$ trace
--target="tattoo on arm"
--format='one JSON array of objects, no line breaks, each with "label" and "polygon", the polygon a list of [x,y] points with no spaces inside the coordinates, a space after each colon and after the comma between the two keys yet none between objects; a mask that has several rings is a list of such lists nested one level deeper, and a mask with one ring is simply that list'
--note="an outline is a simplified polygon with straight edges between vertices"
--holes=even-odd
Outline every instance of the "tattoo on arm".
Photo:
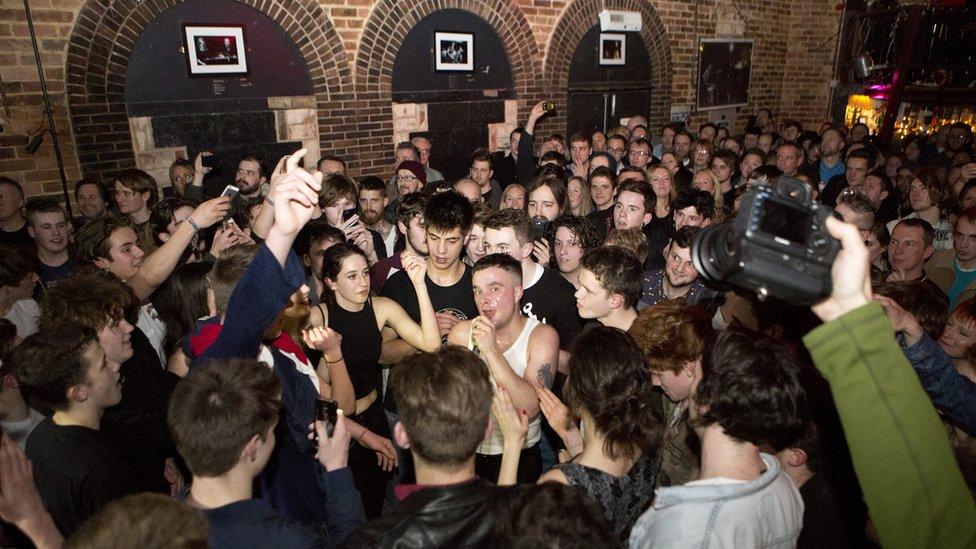
[{"label": "tattoo on arm", "polygon": [[541,386],[551,390],[553,383],[553,375],[551,371],[551,364],[547,363],[540,367],[537,374],[537,378]]}]

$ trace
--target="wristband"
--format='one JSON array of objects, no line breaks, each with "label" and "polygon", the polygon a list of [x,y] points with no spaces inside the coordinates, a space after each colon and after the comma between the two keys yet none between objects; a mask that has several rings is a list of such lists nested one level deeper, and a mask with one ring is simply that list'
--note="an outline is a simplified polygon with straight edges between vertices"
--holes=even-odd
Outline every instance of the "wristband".
[{"label": "wristband", "polygon": [[343,361],[344,359],[344,357],[340,356],[339,359],[338,359],[334,361],[330,361],[327,357],[322,357],[326,359],[327,364],[336,364]]},{"label": "wristband", "polygon": [[192,216],[187,216],[186,220],[190,225],[193,229],[195,233],[200,231],[201,230],[198,224],[193,220]]}]

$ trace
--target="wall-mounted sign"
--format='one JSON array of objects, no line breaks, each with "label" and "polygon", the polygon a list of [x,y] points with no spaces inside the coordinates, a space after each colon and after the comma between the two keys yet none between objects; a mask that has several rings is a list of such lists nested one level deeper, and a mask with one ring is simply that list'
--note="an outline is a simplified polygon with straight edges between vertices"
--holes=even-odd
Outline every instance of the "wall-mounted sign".
[{"label": "wall-mounted sign", "polygon": [[699,63],[697,93],[697,106],[698,110],[743,106],[747,105],[751,71],[751,59],[753,48],[753,40],[727,39],[699,39]]},{"label": "wall-mounted sign", "polygon": [[435,52],[435,71],[470,72],[474,70],[474,34],[470,33],[442,32],[435,32]]},{"label": "wall-mounted sign", "polygon": [[601,33],[599,44],[599,65],[604,66],[621,66],[626,64],[626,35],[615,33]]},{"label": "wall-mounted sign", "polygon": [[237,25],[202,25],[184,24],[183,29],[188,68],[190,75],[211,75],[215,74],[226,75],[230,74],[239,75],[248,73],[244,35],[244,27]]}]

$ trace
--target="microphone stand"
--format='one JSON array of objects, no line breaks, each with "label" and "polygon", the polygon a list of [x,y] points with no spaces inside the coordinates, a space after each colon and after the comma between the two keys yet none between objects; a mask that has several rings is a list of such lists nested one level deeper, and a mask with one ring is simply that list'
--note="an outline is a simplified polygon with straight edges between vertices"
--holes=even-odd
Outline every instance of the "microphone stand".
[{"label": "microphone stand", "polygon": [[38,69],[40,86],[44,102],[45,111],[47,116],[55,154],[58,165],[65,205],[68,217],[70,221],[73,217],[63,159],[59,144],[58,134],[55,130],[53,112],[44,74],[36,36],[28,0],[24,0],[24,4],[28,26],[32,43],[36,64]]}]

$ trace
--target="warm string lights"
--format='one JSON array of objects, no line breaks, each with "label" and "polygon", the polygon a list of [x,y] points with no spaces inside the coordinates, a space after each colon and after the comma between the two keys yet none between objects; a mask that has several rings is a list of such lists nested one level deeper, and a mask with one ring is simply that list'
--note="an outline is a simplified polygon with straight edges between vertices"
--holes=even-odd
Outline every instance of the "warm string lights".
[{"label": "warm string lights", "polygon": [[964,106],[945,106],[913,105],[909,103],[904,103],[895,124],[894,131],[896,139],[902,139],[910,135],[931,135],[937,132],[940,127],[960,122],[967,123],[976,133],[976,108]]}]

